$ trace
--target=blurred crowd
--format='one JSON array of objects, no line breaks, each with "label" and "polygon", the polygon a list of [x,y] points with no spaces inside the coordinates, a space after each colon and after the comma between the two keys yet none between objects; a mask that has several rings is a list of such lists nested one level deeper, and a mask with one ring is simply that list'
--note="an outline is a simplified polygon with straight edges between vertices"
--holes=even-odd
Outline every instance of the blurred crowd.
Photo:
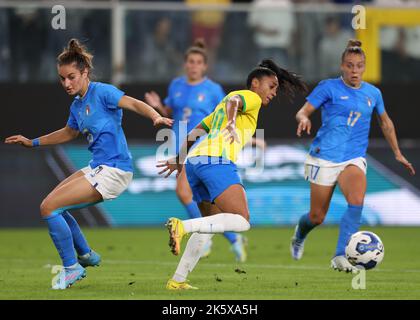
[{"label": "blurred crowd", "polygon": [[[339,12],[324,10],[305,11],[295,9],[296,4],[358,4],[399,6],[403,3],[411,3],[420,7],[420,0],[374,0],[370,1],[322,0],[313,1],[305,0],[165,0],[165,2],[182,2],[189,6],[199,4],[217,4],[221,10],[204,9],[179,11],[128,10],[125,16],[125,51],[124,82],[160,82],[169,80],[181,72],[184,52],[196,37],[204,38],[209,52],[209,75],[221,82],[226,83],[242,82],[251,67],[264,57],[272,57],[281,65],[302,74],[310,81],[316,81],[322,78],[337,76],[340,72],[341,54],[349,38],[355,37],[351,24],[353,16],[351,11]],[[95,76],[100,80],[110,80],[112,71],[111,64],[111,12],[107,10],[66,9],[67,21],[65,30],[53,30],[49,21],[53,18],[50,9],[22,8],[0,8],[0,81],[26,82],[31,81],[55,81],[57,77],[54,63],[56,56],[71,37],[76,37],[83,41],[94,54]],[[381,30],[382,69],[384,81],[420,81],[420,21],[418,26],[408,28],[398,27],[386,27]],[[233,3],[247,3],[252,10],[223,11],[223,7]]]}]

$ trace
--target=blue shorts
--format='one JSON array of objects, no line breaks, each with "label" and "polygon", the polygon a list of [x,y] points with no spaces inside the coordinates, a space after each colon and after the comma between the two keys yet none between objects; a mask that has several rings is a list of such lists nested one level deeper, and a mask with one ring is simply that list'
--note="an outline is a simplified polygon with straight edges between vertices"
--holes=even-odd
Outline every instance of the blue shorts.
[{"label": "blue shorts", "polygon": [[232,185],[237,184],[243,185],[236,166],[233,162],[221,157],[197,156],[188,159],[185,165],[187,178],[193,193],[193,200],[198,203],[205,201],[213,203],[215,199],[229,187]]}]

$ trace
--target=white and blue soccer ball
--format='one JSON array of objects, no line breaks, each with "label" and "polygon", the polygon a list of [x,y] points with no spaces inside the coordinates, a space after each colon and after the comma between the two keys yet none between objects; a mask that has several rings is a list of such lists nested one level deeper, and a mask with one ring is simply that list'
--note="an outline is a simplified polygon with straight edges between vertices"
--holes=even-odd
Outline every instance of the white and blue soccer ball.
[{"label": "white and blue soccer ball", "polygon": [[350,263],[356,266],[359,266],[367,270],[371,269],[375,267],[383,260],[384,254],[384,246],[381,240],[375,233],[368,231],[360,231],[355,233],[351,236],[345,249],[346,257]]}]

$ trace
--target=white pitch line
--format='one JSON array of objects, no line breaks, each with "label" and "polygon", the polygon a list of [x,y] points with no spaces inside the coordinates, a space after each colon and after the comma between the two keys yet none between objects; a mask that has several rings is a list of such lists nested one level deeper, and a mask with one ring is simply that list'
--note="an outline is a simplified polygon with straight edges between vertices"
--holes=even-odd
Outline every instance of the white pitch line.
[{"label": "white pitch line", "polygon": [[[200,265],[200,267],[211,268],[230,268],[235,267],[241,269],[253,268],[266,269],[277,269],[300,270],[328,270],[330,269],[329,265],[324,266],[316,265],[298,265],[266,264],[238,264],[230,263],[232,264],[222,263],[212,263],[207,261],[203,261]],[[168,262],[148,260],[123,260],[107,259],[102,262],[108,264],[123,264],[127,265],[131,264],[144,265],[169,266],[176,266],[178,262]],[[386,269],[381,268],[372,270],[372,272],[404,273],[420,273],[420,269]],[[28,264],[29,261],[33,262],[37,261],[44,266],[52,263],[43,260],[37,259],[10,259],[0,258],[0,261],[13,262],[23,263]]]}]

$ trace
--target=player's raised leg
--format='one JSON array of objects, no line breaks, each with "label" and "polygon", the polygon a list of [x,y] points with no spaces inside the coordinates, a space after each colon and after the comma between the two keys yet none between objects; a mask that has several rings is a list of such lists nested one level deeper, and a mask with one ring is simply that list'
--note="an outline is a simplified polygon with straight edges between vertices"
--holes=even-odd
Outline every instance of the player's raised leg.
[{"label": "player's raised leg", "polygon": [[185,220],[182,221],[176,218],[170,218],[167,223],[170,234],[170,244],[173,254],[178,255],[180,252],[182,238],[187,234],[196,232],[201,233],[222,233],[226,231],[240,232],[249,230],[250,226],[248,221],[249,217],[249,212],[245,192],[242,186],[238,184],[234,184],[228,188],[219,196],[215,199],[215,203],[222,213],[200,218]]},{"label": "player's raised leg", "polygon": [[[213,237],[214,233],[221,233],[227,228],[237,231],[241,230],[245,231],[249,229],[249,223],[243,216],[249,217],[249,213],[245,193],[241,185],[236,184],[231,186],[227,189],[218,197],[215,200],[216,206],[207,201],[201,202],[199,206],[203,216],[202,218],[186,220],[182,221],[175,218],[171,218],[169,223],[173,223],[177,225],[177,230],[182,230],[182,235],[193,232],[187,244],[176,271],[174,275],[167,283],[167,289],[171,290],[188,289],[197,289],[187,283],[187,276],[194,269],[200,258],[206,243]],[[174,243],[175,247],[173,251],[175,253],[178,248],[180,249],[180,240],[178,243],[174,238]],[[232,212],[241,212],[242,214],[234,214],[220,213],[223,209],[224,213],[228,210]],[[245,226],[242,225],[245,220]]]},{"label": "player's raised leg", "polygon": [[[193,194],[186,175],[186,170],[182,170],[180,174],[177,179],[176,193],[181,202],[184,206],[190,218],[198,218],[202,217],[202,210],[193,199]],[[223,234],[226,239],[232,244],[231,248],[234,253],[237,260],[243,262],[247,259],[243,249],[244,245],[246,242],[246,238],[239,234],[232,232],[224,232]],[[212,241],[210,240],[205,246],[203,253],[203,257],[208,257],[211,251]],[[221,213],[220,212],[214,212],[211,214]],[[201,202],[202,204],[206,202]],[[218,208],[215,206],[216,210]]]},{"label": "player's raised leg", "polygon": [[[236,261],[241,262],[245,262],[247,258],[247,253],[246,249],[247,243],[247,238],[243,235],[239,233],[231,232],[224,232],[223,234],[231,243],[231,251],[234,253]],[[222,213],[222,210],[215,205],[207,201],[202,201],[200,204],[200,211],[206,213],[202,216],[207,216]],[[203,256],[204,256],[209,245],[206,245],[203,252]],[[211,240],[208,242],[211,243]]]}]

